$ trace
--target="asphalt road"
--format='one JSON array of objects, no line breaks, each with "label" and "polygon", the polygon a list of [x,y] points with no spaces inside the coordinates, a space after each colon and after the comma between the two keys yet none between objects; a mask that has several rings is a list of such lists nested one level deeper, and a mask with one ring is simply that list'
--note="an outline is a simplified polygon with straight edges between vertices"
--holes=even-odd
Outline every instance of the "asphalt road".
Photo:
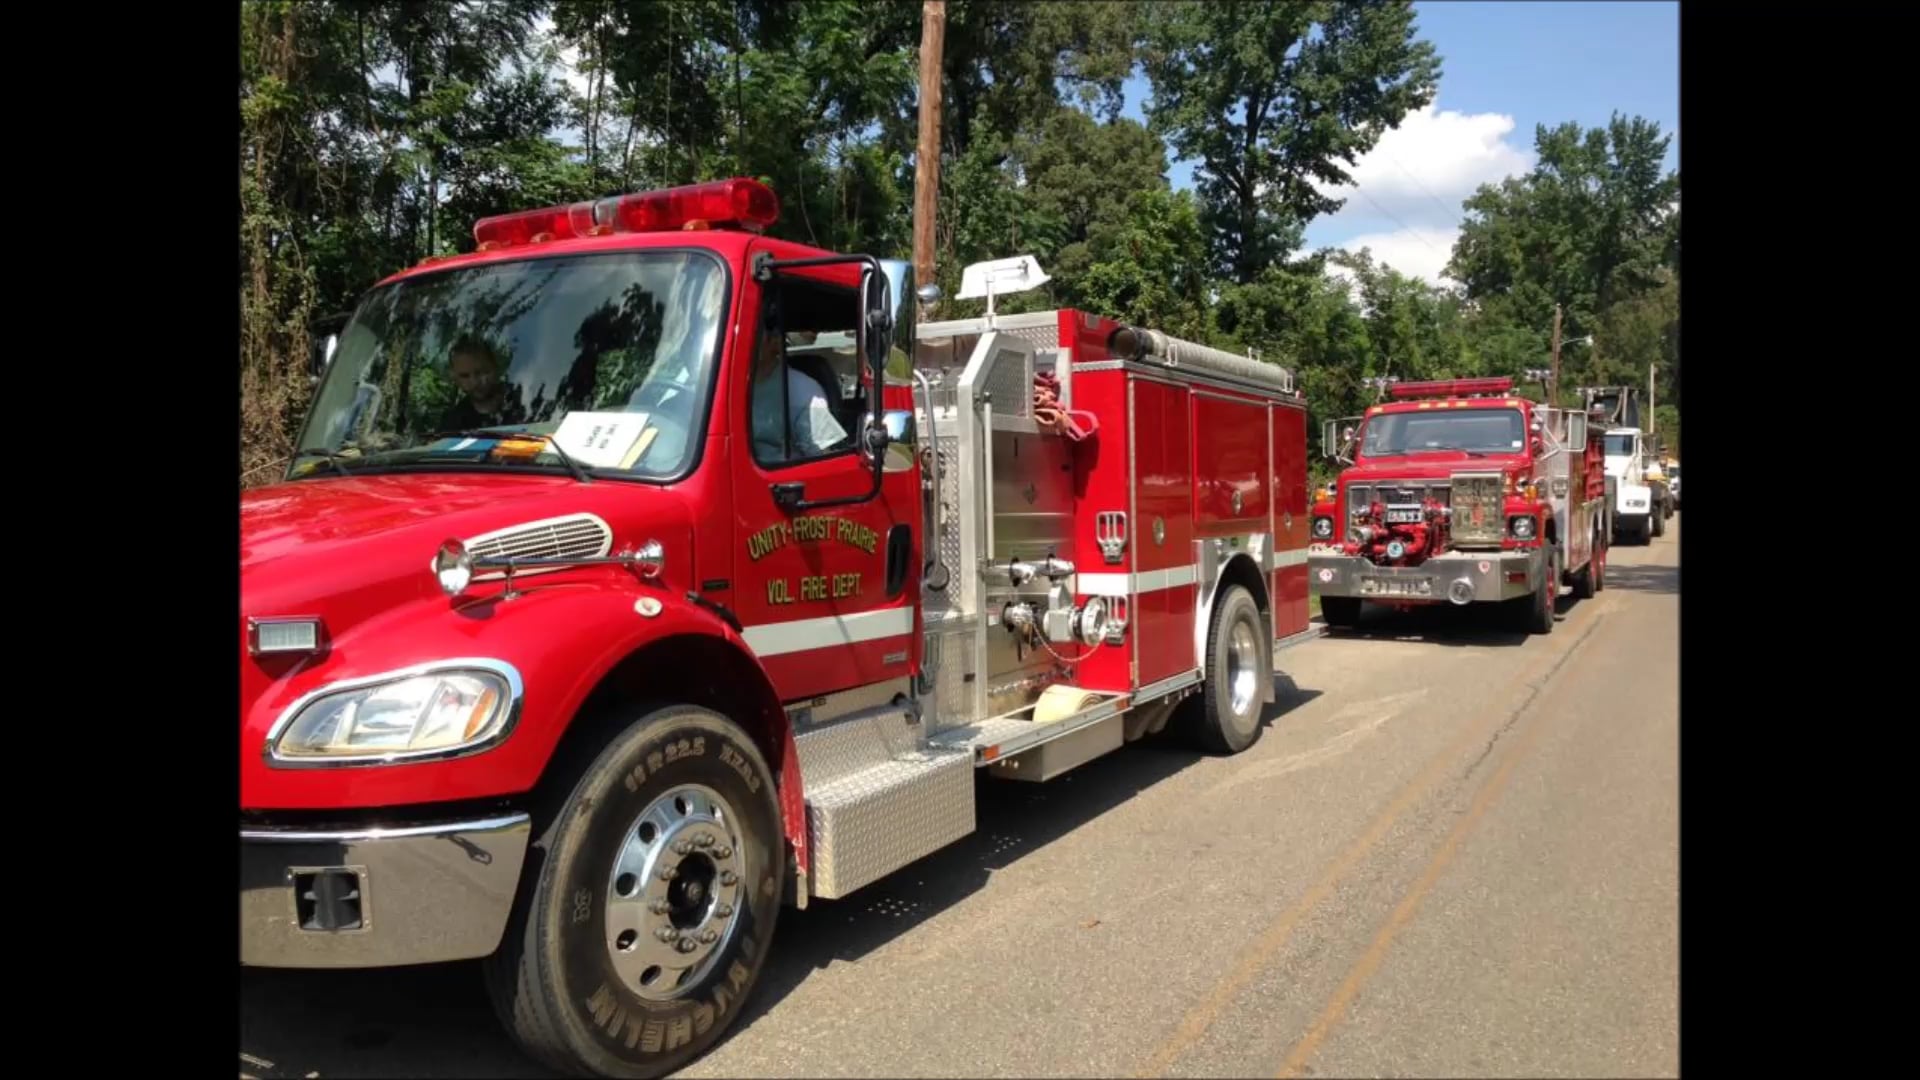
[{"label": "asphalt road", "polygon": [[[1124,1076],[1675,1075],[1678,1071],[1678,516],[1651,546],[1613,548],[1607,588],[1593,601],[1565,599],[1553,634],[1524,638],[1474,611],[1391,617],[1279,654],[1281,700],[1260,743],[1235,758],[1203,757],[1175,743],[1133,745],[1046,785],[985,784],[976,835],[845,900],[784,913],[769,968],[741,1023],[685,1076]],[[500,1034],[471,964],[377,972],[242,972],[242,1075],[257,1077],[543,1077]]]}]

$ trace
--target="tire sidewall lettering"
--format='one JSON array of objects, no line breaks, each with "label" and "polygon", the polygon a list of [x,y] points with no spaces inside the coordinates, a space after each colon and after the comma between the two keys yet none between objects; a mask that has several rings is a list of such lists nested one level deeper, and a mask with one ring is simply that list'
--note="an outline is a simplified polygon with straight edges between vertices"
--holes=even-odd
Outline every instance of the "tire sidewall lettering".
[{"label": "tire sidewall lettering", "polygon": [[[625,735],[614,743],[623,761],[597,791],[576,792],[578,809],[557,845],[555,864],[566,867],[564,880],[554,881],[550,894],[558,899],[557,935],[546,943],[555,983],[569,1026],[586,1035],[600,1052],[620,1062],[690,1058],[721,1032],[741,1008],[757,976],[761,951],[780,896],[775,876],[784,866],[784,848],[769,780],[757,776],[756,756],[742,733],[717,729],[709,713],[692,712],[664,717],[636,739]],[[679,999],[651,1001],[625,988],[608,955],[604,934],[613,852],[640,813],[663,792],[684,783],[703,784],[721,794],[739,820],[732,823],[756,887],[739,891],[736,934],[701,988]],[[588,914],[579,918],[584,895]]]}]

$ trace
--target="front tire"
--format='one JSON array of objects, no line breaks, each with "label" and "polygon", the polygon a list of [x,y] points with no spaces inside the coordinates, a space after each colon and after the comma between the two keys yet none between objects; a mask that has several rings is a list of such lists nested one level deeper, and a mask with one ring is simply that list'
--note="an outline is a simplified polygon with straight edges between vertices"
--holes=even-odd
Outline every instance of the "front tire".
[{"label": "front tire", "polygon": [[1351,628],[1358,624],[1360,617],[1362,600],[1352,597],[1321,597],[1321,615],[1330,628]]},{"label": "front tire", "polygon": [[1236,585],[1226,587],[1215,605],[1209,640],[1203,711],[1199,733],[1202,746],[1215,753],[1236,754],[1255,744],[1261,734],[1260,711],[1272,679],[1271,643],[1267,641],[1257,605],[1246,588]]},{"label": "front tire", "polygon": [[1550,634],[1553,629],[1559,582],[1559,565],[1557,552],[1549,549],[1542,581],[1539,588],[1530,600],[1527,610],[1526,629],[1532,634]]},{"label": "front tire", "polygon": [[725,717],[694,706],[667,706],[640,716],[587,764],[529,852],[529,868],[500,949],[486,964],[490,995],[504,1024],[527,1053],[553,1067],[577,1075],[648,1079],[676,1071],[710,1047],[739,1015],[760,974],[780,909],[784,846],[772,774],[755,743]]}]

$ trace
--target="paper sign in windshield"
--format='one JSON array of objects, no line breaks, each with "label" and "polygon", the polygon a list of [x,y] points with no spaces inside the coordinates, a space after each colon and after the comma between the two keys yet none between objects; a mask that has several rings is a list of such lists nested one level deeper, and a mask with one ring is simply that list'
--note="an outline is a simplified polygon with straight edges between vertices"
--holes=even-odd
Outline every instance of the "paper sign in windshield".
[{"label": "paper sign in windshield", "polygon": [[567,415],[553,437],[567,454],[585,467],[630,469],[652,440],[645,437],[649,430],[650,414],[633,412],[572,412]]}]

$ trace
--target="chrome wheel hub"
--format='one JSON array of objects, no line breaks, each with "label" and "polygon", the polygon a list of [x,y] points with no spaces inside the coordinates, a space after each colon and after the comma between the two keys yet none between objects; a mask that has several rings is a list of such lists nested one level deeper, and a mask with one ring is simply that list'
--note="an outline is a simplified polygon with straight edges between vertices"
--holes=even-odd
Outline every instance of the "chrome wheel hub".
[{"label": "chrome wheel hub", "polygon": [[699,982],[731,941],[737,922],[739,899],[748,873],[736,828],[737,816],[717,793],[701,785],[681,785],[656,798],[628,829],[610,875],[605,930],[606,942],[614,967],[629,988],[648,1000],[671,1000]]},{"label": "chrome wheel hub", "polygon": [[1244,716],[1258,695],[1258,679],[1260,675],[1260,650],[1251,627],[1244,622],[1239,622],[1232,627],[1228,657],[1228,675],[1232,713]]}]

